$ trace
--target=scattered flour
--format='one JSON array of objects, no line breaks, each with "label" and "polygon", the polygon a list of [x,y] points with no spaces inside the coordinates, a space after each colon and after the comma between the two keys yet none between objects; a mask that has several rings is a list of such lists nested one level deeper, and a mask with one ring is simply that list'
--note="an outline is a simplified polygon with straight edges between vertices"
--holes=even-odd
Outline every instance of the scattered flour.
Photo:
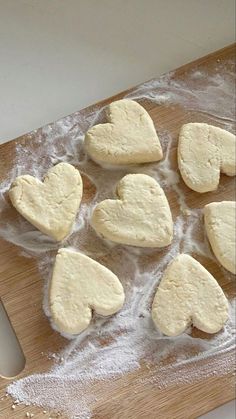
[{"label": "scattered flour", "polygon": [[[15,166],[0,190],[0,209],[2,213],[0,224],[0,236],[21,248],[23,255],[36,258],[41,275],[45,280],[45,287],[43,307],[46,314],[50,316],[48,305],[48,285],[58,244],[38,231],[20,217],[8,218],[9,204],[6,198],[6,193],[13,178],[17,175],[28,173],[42,178],[48,168],[61,161],[66,161],[76,166],[90,181],[92,194],[82,205],[72,235],[61,244],[72,247],[92,257],[112,270],[122,281],[126,294],[126,303],[121,312],[108,319],[95,315],[89,328],[77,337],[65,336],[71,340],[59,354],[52,355],[54,363],[50,371],[33,375],[17,380],[8,386],[8,393],[14,398],[25,404],[32,404],[61,411],[72,418],[91,418],[92,406],[103,399],[99,389],[112,388],[118,378],[129,372],[133,374],[145,364],[150,373],[142,381],[154,383],[160,388],[183,383],[190,383],[215,374],[222,375],[231,371],[233,360],[219,360],[219,354],[231,352],[235,344],[234,303],[231,299],[231,316],[224,329],[216,335],[204,337],[190,327],[183,335],[173,338],[164,336],[154,328],[150,314],[151,301],[164,270],[170,261],[180,252],[186,252],[201,257],[214,259],[204,234],[201,209],[190,208],[176,166],[171,156],[171,147],[176,139],[167,131],[168,127],[158,127],[158,132],[166,157],[160,163],[114,169],[102,168],[87,158],[83,150],[83,137],[86,130],[94,124],[104,120],[104,109],[95,108],[91,111],[81,111],[29,134],[27,144],[17,146]],[[96,203],[115,194],[115,184],[128,172],[146,173],[156,178],[167,193],[174,191],[180,212],[175,215],[175,233],[173,243],[168,248],[159,250],[143,249],[112,244],[99,238],[89,224],[91,211]],[[215,74],[209,76],[203,69],[193,71],[180,81],[171,73],[142,85],[126,96],[141,101],[148,100],[167,107],[177,106],[185,109],[186,122],[195,118],[232,130],[234,117],[234,92],[233,63],[229,62],[225,64],[216,64]],[[31,149],[30,138],[36,136],[36,149]],[[222,275],[226,277],[226,272],[221,270]],[[140,381],[138,374],[135,380]]]}]

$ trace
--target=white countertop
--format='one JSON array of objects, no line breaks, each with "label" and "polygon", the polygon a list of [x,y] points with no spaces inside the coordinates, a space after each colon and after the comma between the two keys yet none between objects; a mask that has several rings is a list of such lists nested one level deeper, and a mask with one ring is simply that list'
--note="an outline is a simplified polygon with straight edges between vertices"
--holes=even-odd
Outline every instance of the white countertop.
[{"label": "white countertop", "polygon": [[[69,0],[0,0],[0,143],[13,138],[125,89],[175,68],[183,64],[234,42],[235,22],[235,0]],[[210,419],[235,419],[235,409],[233,401],[203,417]]]}]

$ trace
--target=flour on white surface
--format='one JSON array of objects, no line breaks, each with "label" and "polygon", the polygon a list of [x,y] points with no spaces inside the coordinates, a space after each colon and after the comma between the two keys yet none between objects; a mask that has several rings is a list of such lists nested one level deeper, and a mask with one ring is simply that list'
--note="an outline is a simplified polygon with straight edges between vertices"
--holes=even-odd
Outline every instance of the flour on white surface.
[{"label": "flour on white surface", "polygon": [[[39,270],[45,281],[44,311],[49,317],[48,300],[48,283],[58,244],[43,235],[20,217],[8,218],[9,205],[5,195],[14,176],[26,173],[42,178],[48,168],[62,160],[76,165],[97,189],[91,199],[82,203],[73,234],[61,244],[72,247],[92,257],[112,270],[122,282],[126,293],[125,307],[116,315],[107,319],[95,316],[89,328],[79,336],[69,342],[57,357],[61,362],[56,362],[48,373],[35,374],[17,381],[8,387],[8,392],[15,398],[26,404],[34,404],[45,408],[60,410],[72,418],[88,418],[92,416],[91,406],[97,404],[102,396],[99,390],[116,389],[116,381],[110,379],[132,371],[134,375],[133,382],[141,380],[134,373],[144,363],[150,371],[143,381],[155,383],[160,387],[190,382],[215,374],[226,374],[233,368],[228,362],[218,361],[217,355],[231,350],[235,344],[234,306],[231,300],[231,316],[224,329],[216,335],[200,338],[198,332],[190,330],[176,338],[165,337],[153,327],[150,312],[151,302],[158,283],[167,264],[180,252],[190,253],[197,258],[214,258],[204,235],[201,210],[190,208],[176,168],[176,158],[171,155],[171,144],[175,140],[168,131],[168,126],[157,126],[165,157],[160,163],[126,167],[114,170],[102,168],[87,158],[83,150],[83,136],[86,130],[95,123],[104,120],[104,111],[96,108],[91,112],[82,111],[36,131],[36,148],[30,149],[30,133],[26,145],[17,145],[15,165],[6,182],[1,187],[0,208],[4,217],[0,223],[0,236],[20,247],[24,255],[38,259]],[[126,174],[132,172],[146,173],[157,179],[167,194],[173,189],[179,206],[179,215],[174,214],[175,224],[175,233],[172,245],[162,250],[148,250],[111,244],[98,237],[90,226],[89,221],[92,209],[96,203],[106,198],[114,196],[116,183]],[[234,116],[234,90],[233,63],[228,62],[226,67],[217,63],[213,77],[198,69],[187,75],[184,80],[177,80],[173,74],[169,74],[140,86],[126,97],[141,101],[150,100],[160,105],[170,107],[185,107],[185,123],[195,120],[216,124],[232,132]],[[212,356],[210,365],[205,361]],[[222,268],[221,273],[224,277],[226,273]]]}]

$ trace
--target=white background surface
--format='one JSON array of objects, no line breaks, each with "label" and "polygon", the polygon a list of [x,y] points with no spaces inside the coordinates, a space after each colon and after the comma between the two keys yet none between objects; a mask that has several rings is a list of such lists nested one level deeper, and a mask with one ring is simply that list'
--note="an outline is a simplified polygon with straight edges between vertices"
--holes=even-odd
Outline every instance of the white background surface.
[{"label": "white background surface", "polygon": [[[68,114],[113,94],[163,73],[233,42],[235,38],[235,9],[234,0],[0,0],[0,143],[8,140]],[[232,419],[236,417],[233,402],[203,417],[214,419]]]}]

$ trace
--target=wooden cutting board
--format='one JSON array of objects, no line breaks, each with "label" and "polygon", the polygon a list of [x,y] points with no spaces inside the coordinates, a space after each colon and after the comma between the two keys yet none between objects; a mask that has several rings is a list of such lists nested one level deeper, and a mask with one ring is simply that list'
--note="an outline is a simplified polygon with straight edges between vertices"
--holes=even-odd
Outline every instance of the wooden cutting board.
[{"label": "wooden cutting board", "polygon": [[[234,398],[234,379],[233,372],[227,375],[211,377],[191,385],[179,385],[175,387],[160,390],[156,385],[149,383],[143,384],[134,380],[135,376],[145,377],[147,372],[143,366],[139,371],[116,380],[116,391],[112,390],[110,395],[107,391],[101,404],[94,402],[93,409],[93,417],[102,419],[155,418],[173,419],[194,418]],[[0,240],[0,295],[4,304],[22,347],[26,358],[26,366],[20,377],[37,372],[48,371],[52,361],[43,355],[45,353],[56,352],[66,345],[66,340],[52,330],[42,310],[42,300],[43,282],[38,273],[35,261],[21,256],[17,247],[4,241]],[[179,129],[186,117],[186,110],[161,106],[145,101],[145,107],[153,119],[157,127],[161,124],[177,139]],[[217,62],[222,63],[227,60],[235,58],[235,46],[230,46],[182,67],[176,71],[175,77],[184,79],[186,74],[192,70],[200,68],[206,70],[210,75]],[[16,144],[23,144],[27,147],[27,142],[34,142],[35,131],[29,135],[24,135],[15,140],[0,146],[0,181],[5,180],[14,163],[15,150]],[[26,417],[26,412],[34,413],[34,418],[41,418],[50,417],[49,413],[44,414],[43,409],[31,407],[18,406],[13,411],[11,398],[6,398],[0,402],[0,418],[20,418]],[[199,195],[186,188],[188,195],[188,202],[193,207],[201,207],[209,201],[209,194]],[[232,183],[227,176],[222,176],[221,181],[224,185],[216,200],[227,199],[232,199],[233,189]],[[234,284],[231,280],[221,284],[224,290],[231,296],[234,292]],[[5,393],[5,388],[9,384],[8,380],[0,378],[0,399]],[[98,104],[102,106],[112,101],[122,98],[127,92],[123,92]],[[213,266],[209,260],[209,266],[218,279],[217,265]],[[208,122],[207,115],[203,118],[201,114],[201,121]],[[176,154],[176,144],[173,144],[173,153]],[[222,354],[222,360],[230,354]]]}]

